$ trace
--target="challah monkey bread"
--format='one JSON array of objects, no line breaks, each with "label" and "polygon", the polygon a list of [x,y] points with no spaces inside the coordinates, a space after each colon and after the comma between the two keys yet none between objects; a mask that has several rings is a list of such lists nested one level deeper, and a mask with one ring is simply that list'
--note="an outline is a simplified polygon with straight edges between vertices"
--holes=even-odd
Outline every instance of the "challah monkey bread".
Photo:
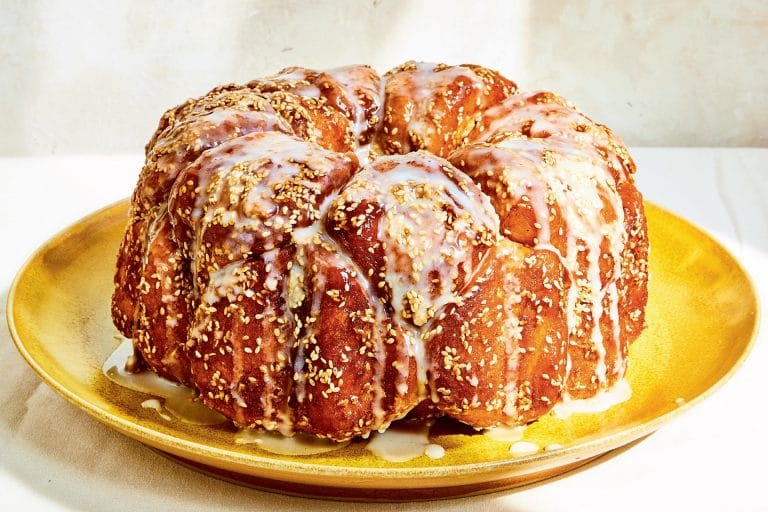
[{"label": "challah monkey bread", "polygon": [[591,397],[624,377],[628,346],[643,330],[647,290],[648,244],[642,198],[633,183],[634,164],[620,138],[551,92],[524,93],[497,72],[475,65],[450,66],[409,62],[380,76],[368,66],[349,66],[328,71],[288,68],[267,79],[218,87],[165,113],[146,149],[146,162],[131,200],[130,219],[118,257],[112,313],[115,323],[150,370],[196,389],[202,401],[240,426],[344,440],[380,429],[407,415],[446,415],[477,428],[525,424],[545,414],[560,400]]}]

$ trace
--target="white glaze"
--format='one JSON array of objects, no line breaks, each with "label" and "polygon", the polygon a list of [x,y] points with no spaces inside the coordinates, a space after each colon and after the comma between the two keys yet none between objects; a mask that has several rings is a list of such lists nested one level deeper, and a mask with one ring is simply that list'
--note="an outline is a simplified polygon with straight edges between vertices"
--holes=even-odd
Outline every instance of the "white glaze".
[{"label": "white glaze", "polygon": [[438,444],[430,443],[425,449],[425,455],[430,458],[434,460],[435,459],[441,459],[446,454],[445,448]]},{"label": "white glaze", "polygon": [[149,399],[142,402],[141,404],[141,408],[155,410],[161,418],[167,421],[171,421],[171,416],[165,413],[163,407],[161,403],[158,399]]},{"label": "white glaze", "polygon": [[502,425],[485,430],[484,435],[496,441],[513,442],[521,440],[527,427],[524,425],[511,427],[509,426]]},{"label": "white glaze", "polygon": [[231,108],[219,108],[211,111],[198,119],[199,122],[207,122],[213,127],[226,123],[230,123],[237,126],[248,124],[254,125],[258,123],[264,125],[264,131],[278,131],[290,133],[291,129],[284,119],[278,116],[269,104],[265,102],[263,106],[264,110],[259,111],[245,110],[236,110]]},{"label": "white glaze", "polygon": [[337,442],[308,435],[296,434],[290,437],[276,432],[267,432],[248,429],[239,429],[234,438],[235,444],[242,445],[254,444],[263,450],[275,454],[293,456],[309,456],[332,452],[346,447],[350,442]]},{"label": "white glaze", "polygon": [[[160,211],[164,210],[164,203],[168,196],[170,185],[181,171],[206,147],[252,131],[257,127],[261,131],[277,131],[290,134],[291,128],[285,120],[277,114],[267,101],[260,102],[254,111],[253,97],[248,95],[235,96],[236,102],[227,107],[217,108],[207,112],[200,110],[200,105],[190,113],[180,117],[160,134],[148,157],[144,172],[148,171],[161,176],[155,180],[145,180],[141,192],[145,200],[149,203],[160,201]],[[194,142],[189,142],[190,134],[195,137]]]},{"label": "white glaze", "polygon": [[[414,155],[380,157],[375,168],[368,167],[362,170],[342,192],[332,207],[341,209],[364,202],[382,205],[384,212],[376,239],[388,241],[385,247],[385,272],[381,278],[390,291],[395,321],[405,333],[407,352],[398,363],[403,377],[398,391],[404,394],[408,357],[416,359],[418,390],[419,397],[427,396],[427,377],[430,366],[424,344],[427,323],[443,306],[459,302],[460,268],[464,271],[466,281],[475,274],[469,251],[477,230],[484,229],[493,233],[498,231],[499,220],[488,199],[467,177],[443,160],[426,154],[414,164]],[[451,228],[447,227],[445,207],[457,213]],[[433,290],[432,277],[438,276],[439,288],[436,294]],[[454,173],[454,179],[447,178],[443,168]],[[374,388],[379,389],[381,385],[378,377]],[[377,310],[377,318],[385,313]],[[380,278],[372,279],[380,285]]]},{"label": "white glaze", "polygon": [[558,419],[567,419],[573,414],[584,413],[593,414],[603,412],[616,405],[620,404],[629,400],[632,394],[630,385],[626,379],[622,379],[617,382],[610,388],[599,390],[595,396],[585,399],[578,399],[566,398],[562,401],[556,404],[552,410],[551,414]]},{"label": "white glaze", "polygon": [[310,70],[298,67],[293,68],[288,68],[277,74],[267,78],[267,80],[282,81],[292,83],[292,92],[298,95],[318,99],[321,95],[320,89],[315,85],[309,81],[314,72]]},{"label": "white glaze", "polygon": [[[137,373],[130,373],[125,370],[126,362],[133,357],[133,346],[131,340],[123,339],[119,346],[114,350],[103,364],[102,369],[105,376],[118,385],[143,393],[149,394],[164,399],[163,405],[164,409],[154,408],[154,402],[150,401],[146,407],[150,407],[161,412],[166,410],[185,423],[204,425],[215,425],[226,421],[225,417],[203,405],[197,398],[195,391],[180,384],[169,381],[149,371]],[[159,400],[156,405],[161,406]]]},{"label": "white glaze", "polygon": [[538,452],[542,449],[539,445],[531,442],[523,441],[517,441],[511,445],[509,449],[509,453],[517,457],[519,456],[530,455]]},{"label": "white glaze", "polygon": [[[481,146],[471,149],[470,165],[474,176],[499,175],[503,171],[504,183],[510,196],[519,201],[525,198],[530,202],[536,221],[536,248],[551,250],[557,254],[570,274],[572,285],[569,289],[567,309],[569,330],[572,336],[581,328],[582,313],[576,306],[588,308],[593,320],[589,336],[595,348],[597,359],[595,374],[600,387],[605,387],[609,370],[606,366],[606,344],[600,326],[603,310],[603,299],[607,296],[610,302],[608,310],[612,327],[612,345],[617,347],[616,362],[610,373],[623,374],[624,365],[619,336],[618,295],[614,284],[620,273],[621,258],[626,239],[622,202],[613,184],[613,180],[604,164],[593,159],[589,153],[581,152],[567,140],[552,138],[534,140],[507,137],[491,146]],[[548,199],[555,202],[566,225],[564,250],[553,246]],[[614,265],[611,282],[603,284],[599,266],[603,239],[609,240],[608,254],[612,257]],[[617,219],[606,223],[603,218],[604,198]],[[587,266],[585,276],[577,257],[582,251],[586,252]],[[557,161],[551,165],[542,164],[544,152]],[[566,362],[566,380],[572,368],[570,353]]]},{"label": "white glaze", "polygon": [[[330,153],[319,147],[280,132],[265,132],[241,137],[215,149],[212,158],[202,165],[194,205],[188,220],[195,229],[195,235],[191,245],[190,256],[194,261],[200,261],[202,237],[209,226],[233,226],[236,238],[225,241],[228,253],[234,258],[248,254],[256,241],[262,241],[266,250],[274,248],[274,237],[278,234],[291,232],[298,220],[295,211],[283,212],[274,201],[275,188],[289,180],[304,187],[309,198],[315,198],[320,192],[320,185],[317,181],[299,180],[298,175],[301,163],[311,167],[318,177],[326,176],[332,172],[336,161],[329,161]],[[312,219],[318,219],[321,215],[317,205],[309,204],[307,214]],[[268,172],[256,173],[247,169],[246,163],[253,163],[254,167],[268,166]],[[200,270],[198,265],[193,265],[194,278]],[[227,148],[234,150],[230,156],[223,152]],[[247,185],[242,177],[248,175]]]},{"label": "white glaze", "polygon": [[242,262],[238,261],[227,265],[209,274],[208,286],[202,294],[201,297],[202,302],[209,305],[215,304],[222,299],[227,298],[234,299],[245,292],[241,285],[241,281],[244,270]]},{"label": "white glaze", "polygon": [[[506,373],[504,381],[504,393],[505,399],[503,411],[508,418],[518,418],[518,396],[519,364],[521,353],[519,349],[522,338],[522,328],[519,317],[515,314],[515,308],[522,300],[519,291],[521,289],[518,278],[512,272],[507,272],[503,277],[502,289],[505,297],[503,312],[503,329],[505,346],[506,366]],[[513,258],[512,252],[518,248],[506,240],[500,240],[499,243],[501,248],[498,254],[498,258]]]},{"label": "white glaze", "polygon": [[[398,318],[411,318],[415,326],[422,326],[445,304],[459,302],[456,287],[460,264],[464,264],[467,277],[473,274],[468,250],[472,241],[462,234],[476,225],[493,232],[498,231],[499,220],[488,199],[465,176],[461,175],[472,187],[464,191],[441,171],[440,165],[443,161],[425,153],[426,159],[418,159],[419,165],[414,165],[414,155],[381,157],[377,161],[377,167],[389,161],[397,164],[387,171],[364,169],[344,191],[340,197],[351,204],[367,199],[383,204],[386,216],[379,224],[378,240],[389,240],[386,249],[386,270],[384,278],[392,293],[392,305]],[[445,229],[445,213],[442,209],[443,203],[457,209],[457,218],[452,229]],[[407,309],[405,303],[408,293],[414,293],[423,300],[414,310]],[[431,274],[439,275],[440,289],[437,295],[432,294]],[[424,198],[416,194],[416,187],[425,186],[429,191]],[[400,196],[402,203],[394,198]]]},{"label": "white glaze", "polygon": [[368,162],[369,145],[360,146],[360,136],[369,126],[359,95],[365,94],[372,98],[378,108],[375,114],[378,118],[383,101],[379,91],[371,86],[371,82],[368,78],[368,69],[361,66],[346,66],[325,71],[331,75],[344,90],[347,97],[353,105],[354,111],[354,116],[352,129],[356,144],[357,152],[362,162]]},{"label": "white glaze", "polygon": [[[425,332],[409,327],[403,329],[406,335],[406,345],[409,356],[414,358],[416,362],[416,371],[418,400],[422,400],[427,397],[427,390],[429,387],[428,372],[432,366],[426,354],[426,347],[424,338]],[[436,391],[432,393],[436,396]],[[434,398],[432,402],[437,402]]]},{"label": "white glaze", "polygon": [[419,134],[427,140],[435,135],[436,127],[429,121],[430,117],[425,114],[431,111],[431,104],[434,100],[435,91],[442,89],[461,77],[466,77],[473,89],[482,89],[483,83],[471,69],[460,66],[450,66],[435,73],[435,63],[416,62],[413,70],[409,70],[407,74],[399,74],[397,82],[390,82],[387,86],[392,93],[396,95],[409,98],[412,102],[411,115],[406,119],[408,123],[407,129],[411,133]]},{"label": "white glaze", "polygon": [[393,425],[384,432],[374,432],[371,439],[366,446],[366,449],[378,457],[389,462],[402,463],[424,455],[429,451],[434,456],[442,456],[440,452],[440,446],[429,442],[429,423],[422,423],[414,426]]}]

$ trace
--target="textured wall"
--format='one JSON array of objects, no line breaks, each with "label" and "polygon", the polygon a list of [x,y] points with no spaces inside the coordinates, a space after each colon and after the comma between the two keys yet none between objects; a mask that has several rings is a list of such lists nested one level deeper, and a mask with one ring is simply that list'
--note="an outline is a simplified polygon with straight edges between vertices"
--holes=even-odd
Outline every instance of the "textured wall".
[{"label": "textured wall", "polygon": [[221,82],[244,81],[292,65],[323,67],[366,61],[381,71],[408,59],[479,63],[500,69],[524,88],[547,88],[563,94],[596,119],[610,125],[632,145],[768,145],[768,3],[758,0],[710,2],[648,0],[644,2],[580,1],[481,2],[396,0],[200,2],[35,1],[5,0],[0,25],[0,155],[139,152],[164,109]]}]

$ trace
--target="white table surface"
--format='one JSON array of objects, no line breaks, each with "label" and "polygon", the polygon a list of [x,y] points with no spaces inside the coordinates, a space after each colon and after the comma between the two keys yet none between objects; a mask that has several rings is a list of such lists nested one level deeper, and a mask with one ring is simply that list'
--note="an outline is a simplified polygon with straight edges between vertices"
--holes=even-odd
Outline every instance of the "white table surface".
[{"label": "white table surface", "polygon": [[[0,510],[9,510],[12,503],[34,510],[182,510],[188,511],[209,510],[449,510],[506,512],[536,510],[767,510],[768,413],[765,386],[768,369],[768,329],[761,328],[755,348],[739,372],[717,393],[630,449],[565,477],[513,491],[451,501],[409,504],[346,504],[295,498],[248,489],[210,478],[180,466],[109,429],[75,408],[41,382],[13,348],[3,313],[0,325]],[[639,166],[638,183],[646,198],[698,224],[731,250],[750,272],[764,304],[768,303],[768,149],[636,148],[632,152]],[[119,157],[0,158],[0,306],[4,312],[8,288],[19,267],[35,248],[61,229],[93,210],[129,195],[141,164],[140,155]]]}]

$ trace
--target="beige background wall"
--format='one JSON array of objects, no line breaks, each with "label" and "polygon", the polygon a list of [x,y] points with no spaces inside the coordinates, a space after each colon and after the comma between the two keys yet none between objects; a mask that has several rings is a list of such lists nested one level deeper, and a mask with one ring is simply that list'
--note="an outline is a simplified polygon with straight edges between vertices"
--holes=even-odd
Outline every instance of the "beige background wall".
[{"label": "beige background wall", "polygon": [[527,89],[551,89],[569,98],[592,117],[613,127],[632,145],[667,145],[768,146],[768,1],[750,0],[731,2],[663,1],[482,1],[350,0],[333,2],[264,0],[260,1],[45,1],[5,0],[0,17],[0,156],[84,153],[139,153],[164,109],[221,82],[244,81],[292,65],[323,68],[350,63],[371,63],[381,72],[408,59],[479,63],[498,69]]}]

